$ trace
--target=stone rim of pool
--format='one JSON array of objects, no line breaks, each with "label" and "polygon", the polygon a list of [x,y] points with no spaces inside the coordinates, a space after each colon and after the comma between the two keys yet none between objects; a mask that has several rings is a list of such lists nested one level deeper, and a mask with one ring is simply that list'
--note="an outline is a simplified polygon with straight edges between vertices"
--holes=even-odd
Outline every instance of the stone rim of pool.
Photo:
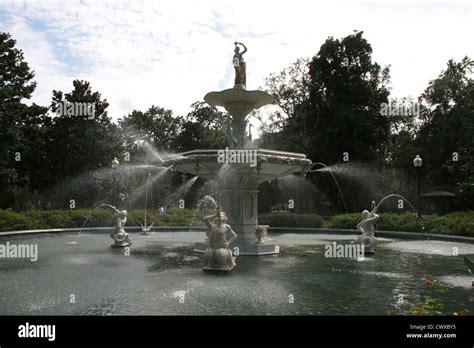
[{"label": "stone rim of pool", "polygon": [[[454,235],[436,234],[432,234],[424,232],[417,232],[395,231],[380,230],[376,231],[377,237],[390,237],[404,239],[411,239],[449,241],[465,243],[474,243],[474,237]],[[0,237],[9,236],[35,234],[43,234],[89,232],[109,232],[114,228],[110,227],[84,227],[80,228],[64,228],[46,229],[24,230],[5,231],[0,233]],[[273,234],[278,233],[291,233],[312,234],[359,235],[360,231],[356,229],[340,229],[318,228],[279,227],[270,227],[267,230]],[[176,232],[205,231],[205,227],[195,226],[155,226],[150,229],[150,232]],[[134,233],[143,231],[141,226],[127,226],[127,231]]]}]

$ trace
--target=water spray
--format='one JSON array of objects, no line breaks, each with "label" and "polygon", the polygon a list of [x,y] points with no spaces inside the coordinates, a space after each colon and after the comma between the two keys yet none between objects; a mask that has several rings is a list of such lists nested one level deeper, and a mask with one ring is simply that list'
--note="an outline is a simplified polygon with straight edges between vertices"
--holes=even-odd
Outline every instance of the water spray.
[{"label": "water spray", "polygon": [[147,227],[147,212],[148,192],[148,188],[150,183],[151,173],[148,173],[146,185],[145,201],[144,218],[144,225],[141,225],[142,229],[142,233],[141,234],[145,235],[149,234],[150,231],[153,225],[153,224]]},{"label": "water spray", "polygon": [[[339,194],[344,205],[347,214],[348,212],[347,204],[341,189],[339,184],[334,174],[330,168],[326,165],[324,163],[318,162],[313,165],[320,165],[324,167],[329,172],[333,179],[335,183],[338,188],[339,192]],[[309,169],[308,172],[311,173],[321,171],[321,169],[315,170],[313,170]]]}]

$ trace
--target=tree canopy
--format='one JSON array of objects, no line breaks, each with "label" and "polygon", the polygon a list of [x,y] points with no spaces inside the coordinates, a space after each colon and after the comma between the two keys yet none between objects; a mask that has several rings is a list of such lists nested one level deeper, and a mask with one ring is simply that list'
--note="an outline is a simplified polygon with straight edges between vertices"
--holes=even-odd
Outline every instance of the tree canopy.
[{"label": "tree canopy", "polygon": [[[459,62],[449,60],[445,69],[429,83],[424,92],[416,98],[395,99],[390,96],[390,68],[382,66],[372,59],[373,48],[360,30],[340,39],[329,36],[312,58],[300,58],[278,73],[273,73],[266,79],[264,89],[274,96],[278,106],[265,120],[257,113],[263,123],[261,129],[261,147],[305,153],[312,161],[343,168],[352,175],[337,175],[344,193],[350,192],[349,209],[355,212],[368,204],[367,200],[377,194],[397,192],[413,198],[413,159],[417,153],[423,157],[423,190],[445,190],[455,192],[462,208],[472,208],[474,193],[473,182],[474,164],[474,85],[472,77],[473,61],[467,56]],[[81,189],[81,176],[110,171],[112,158],[117,157],[122,164],[139,165],[160,164],[160,154],[198,149],[223,149],[227,144],[226,135],[229,119],[227,114],[200,101],[191,104],[191,110],[186,116],[176,115],[173,111],[153,104],[146,110],[135,110],[114,122],[108,113],[109,101],[86,80],[73,80],[71,91],[53,90],[49,107],[28,102],[36,88],[35,76],[10,34],[0,32],[0,208],[25,208],[63,205],[67,195],[60,199],[57,192],[64,183],[76,181]],[[330,199],[333,211],[345,211],[340,196],[331,176],[311,173],[308,179],[319,190],[305,198],[309,207],[327,207],[310,200]],[[282,202],[285,196],[276,192],[282,183],[261,186],[265,194],[265,209]],[[88,206],[104,195],[97,186],[92,191],[80,190],[82,205]],[[124,189],[141,191],[142,178],[121,183]],[[181,185],[182,177],[176,176],[159,190],[162,195],[174,185]],[[390,110],[403,110],[407,105],[418,112],[408,115]],[[77,110],[93,112],[86,115],[78,114]],[[360,173],[363,180],[356,179]],[[99,176],[91,181],[100,181]]]}]

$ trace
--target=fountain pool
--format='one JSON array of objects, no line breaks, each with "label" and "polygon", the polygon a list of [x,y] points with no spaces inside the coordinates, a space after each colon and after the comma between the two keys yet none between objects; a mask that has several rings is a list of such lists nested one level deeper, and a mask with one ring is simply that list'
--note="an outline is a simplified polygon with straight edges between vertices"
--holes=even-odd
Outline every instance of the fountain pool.
[{"label": "fountain pool", "polygon": [[[0,315],[400,315],[409,314],[407,307],[421,303],[430,292],[423,280],[430,279],[439,280],[448,293],[439,297],[445,306],[442,310],[443,314],[452,315],[455,311],[468,310],[474,314],[474,290],[471,286],[472,276],[468,272],[461,255],[474,253],[474,244],[428,240],[378,239],[377,255],[361,259],[325,258],[325,245],[333,242],[344,243],[357,239],[355,235],[303,234],[272,234],[279,239],[280,254],[262,257],[237,257],[237,267],[229,274],[209,274],[202,271],[202,255],[193,253],[194,243],[205,239],[205,232],[152,232],[146,236],[131,232],[134,245],[127,257],[123,249],[111,249],[109,237],[104,231],[87,233],[69,233],[20,236],[0,236],[0,243],[38,244],[38,262],[32,262],[28,259],[4,259],[0,264]],[[452,249],[457,248],[458,256],[452,256]]]}]

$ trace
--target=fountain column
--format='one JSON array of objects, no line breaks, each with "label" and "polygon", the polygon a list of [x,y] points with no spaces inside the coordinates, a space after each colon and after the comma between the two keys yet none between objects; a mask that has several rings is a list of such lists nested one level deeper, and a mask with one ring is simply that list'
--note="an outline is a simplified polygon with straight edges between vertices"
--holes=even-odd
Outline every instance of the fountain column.
[{"label": "fountain column", "polygon": [[228,136],[229,147],[232,149],[244,149],[247,124],[246,116],[253,110],[255,109],[255,103],[243,100],[239,100],[235,101],[228,101],[224,103],[224,107],[229,113],[232,116]]},{"label": "fountain column", "polygon": [[279,252],[279,247],[274,239],[266,239],[264,243],[259,243],[256,234],[258,223],[257,201],[259,192],[256,188],[258,185],[253,189],[246,188],[230,187],[225,185],[219,187],[219,200],[222,210],[226,212],[227,222],[232,228],[237,235],[236,239],[231,245],[232,249],[238,248],[238,254],[243,255],[264,255],[275,254]]},{"label": "fountain column", "polygon": [[[227,222],[238,235],[237,239],[233,242],[232,247],[237,247],[241,255],[261,255],[279,253],[279,248],[275,241],[269,240],[264,244],[259,244],[256,235],[258,213],[257,208],[258,187],[261,182],[257,169],[253,169],[254,173],[250,173],[248,169],[242,171],[242,164],[228,164],[229,174],[225,179],[219,181],[219,201],[222,208],[227,214]],[[265,105],[272,104],[274,100],[272,96],[263,91],[248,91],[244,89],[233,88],[218,92],[210,92],[203,98],[209,105],[224,107],[231,117],[230,128],[228,135],[229,149],[244,150],[247,124],[247,117],[252,111]]]},{"label": "fountain column", "polygon": [[236,242],[245,243],[254,243],[258,240],[255,235],[257,224],[257,198],[258,190],[253,190],[234,188],[228,188],[224,187],[219,189],[219,201],[223,210],[227,215],[227,222],[238,235]]}]

